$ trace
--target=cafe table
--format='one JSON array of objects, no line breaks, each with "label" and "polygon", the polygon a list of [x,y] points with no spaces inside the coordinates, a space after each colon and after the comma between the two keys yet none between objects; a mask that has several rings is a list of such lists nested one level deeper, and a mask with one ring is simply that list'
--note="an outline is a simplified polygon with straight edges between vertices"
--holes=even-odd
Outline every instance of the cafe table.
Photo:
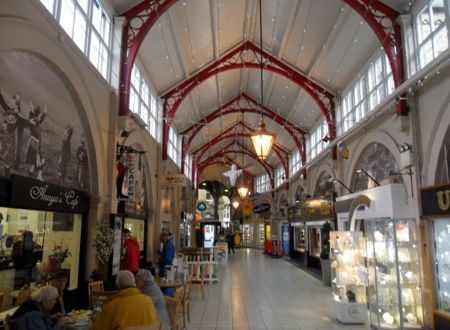
[{"label": "cafe table", "polygon": [[181,279],[168,280],[162,279],[160,277],[156,277],[155,280],[156,283],[161,289],[166,288],[176,288],[181,287],[185,284],[184,283]]}]

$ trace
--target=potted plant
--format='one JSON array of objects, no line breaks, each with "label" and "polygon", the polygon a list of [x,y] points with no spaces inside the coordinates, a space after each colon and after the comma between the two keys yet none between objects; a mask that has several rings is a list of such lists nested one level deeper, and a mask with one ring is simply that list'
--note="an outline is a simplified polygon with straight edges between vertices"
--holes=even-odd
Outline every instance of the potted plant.
[{"label": "potted plant", "polygon": [[95,276],[98,278],[105,279],[107,275],[107,268],[109,259],[113,251],[115,239],[114,238],[114,232],[107,220],[100,222],[97,226],[97,233],[93,243],[99,263],[99,268],[93,272],[90,277]]},{"label": "potted plant", "polygon": [[331,286],[331,270],[329,257],[330,251],[330,236],[331,226],[329,222],[327,222],[322,226],[321,233],[321,252],[320,256],[322,273],[322,280],[324,285]]}]

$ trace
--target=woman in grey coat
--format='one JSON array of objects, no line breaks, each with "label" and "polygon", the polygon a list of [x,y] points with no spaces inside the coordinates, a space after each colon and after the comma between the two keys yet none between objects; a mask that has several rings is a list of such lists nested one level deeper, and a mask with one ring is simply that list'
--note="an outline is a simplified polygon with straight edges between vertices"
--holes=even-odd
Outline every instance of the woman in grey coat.
[{"label": "woman in grey coat", "polygon": [[158,318],[163,325],[163,330],[170,330],[170,322],[163,293],[156,283],[153,276],[150,271],[144,269],[140,269],[136,274],[136,286],[145,294],[149,296],[152,300],[155,306]]}]

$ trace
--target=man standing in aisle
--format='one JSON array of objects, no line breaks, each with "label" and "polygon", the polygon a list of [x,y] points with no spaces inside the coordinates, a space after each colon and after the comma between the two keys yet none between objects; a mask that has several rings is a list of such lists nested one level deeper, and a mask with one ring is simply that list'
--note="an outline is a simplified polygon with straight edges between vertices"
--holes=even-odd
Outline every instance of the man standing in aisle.
[{"label": "man standing in aisle", "polygon": [[231,250],[233,253],[233,254],[235,253],[234,248],[234,235],[231,233],[229,233],[227,237],[228,251],[228,255],[231,255]]},{"label": "man standing in aisle", "polygon": [[[163,248],[159,262],[159,275],[162,279],[166,275],[165,266],[170,266],[173,264],[173,260],[175,256],[175,247],[172,234],[169,232],[165,237],[165,241],[163,247]],[[165,295],[172,296],[174,296],[175,292],[174,288],[168,288],[163,291]]]},{"label": "man standing in aisle", "polygon": [[139,269],[139,257],[140,253],[139,244],[135,238],[131,234],[129,229],[125,228],[123,231],[122,259],[121,264],[121,269],[131,271],[134,275]]}]

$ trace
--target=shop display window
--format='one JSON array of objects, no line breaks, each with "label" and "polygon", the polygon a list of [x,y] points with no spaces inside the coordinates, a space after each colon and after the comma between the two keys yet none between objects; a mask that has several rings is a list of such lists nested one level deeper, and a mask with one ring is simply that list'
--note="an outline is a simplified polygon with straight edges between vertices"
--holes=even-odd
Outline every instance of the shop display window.
[{"label": "shop display window", "polygon": [[419,257],[418,252],[419,248],[417,240],[417,227],[415,219],[407,220],[376,219],[365,222],[366,234],[366,256],[368,271],[368,298],[371,323],[372,327],[379,329],[421,329],[423,325],[423,312]]},{"label": "shop display window", "polygon": [[21,288],[25,284],[36,285],[40,283],[44,283],[51,274],[65,268],[69,272],[68,290],[76,289],[78,285],[79,264],[82,218],[80,214],[61,213],[0,207],[0,291],[4,291],[5,297],[4,308],[10,307],[12,302],[11,292]]},{"label": "shop display window", "polygon": [[321,236],[320,227],[310,227],[309,230],[309,243],[311,256],[316,258],[320,258],[321,248]]},{"label": "shop display window", "polygon": [[264,232],[264,224],[259,224],[259,234],[258,241],[259,239],[258,243],[259,247],[265,246],[264,245],[264,237],[265,239]]},{"label": "shop display window", "polygon": [[243,225],[243,245],[246,246],[251,246],[253,242],[253,226],[251,225]]},{"label": "shop display window", "polygon": [[305,252],[306,248],[306,241],[305,228],[303,227],[299,227],[301,228],[294,228],[294,242],[295,246],[294,249],[300,252]]},{"label": "shop display window", "polygon": [[436,293],[437,303],[437,309],[450,313],[450,219],[443,219],[433,221],[434,227],[433,233],[435,252],[435,283],[437,294]]}]

